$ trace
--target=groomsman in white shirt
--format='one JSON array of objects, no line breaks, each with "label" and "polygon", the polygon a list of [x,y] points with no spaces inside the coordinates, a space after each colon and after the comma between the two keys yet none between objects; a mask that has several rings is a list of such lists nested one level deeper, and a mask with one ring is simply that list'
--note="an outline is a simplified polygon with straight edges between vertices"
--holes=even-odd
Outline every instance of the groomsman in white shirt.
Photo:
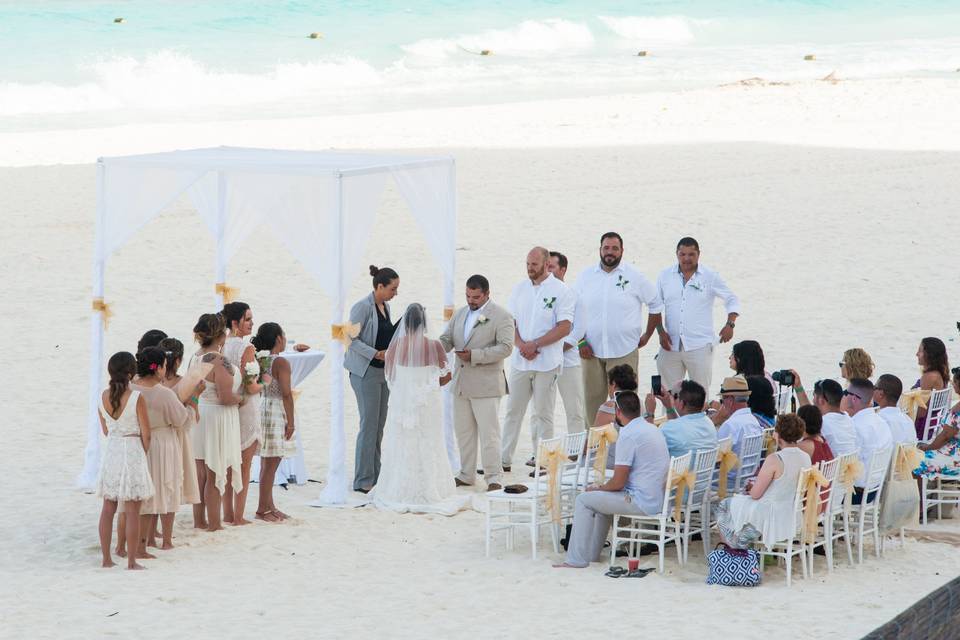
[{"label": "groomsman in white shirt", "polygon": [[[662,306],[655,286],[632,265],[622,262],[624,248],[621,236],[613,231],[602,235],[598,263],[582,271],[573,286],[583,310],[584,337],[579,343],[582,366],[585,401],[585,415],[592,419],[601,404],[607,400],[608,390],[607,372],[617,365],[628,364],[637,372],[638,366],[638,349],[645,346],[661,321]],[[644,305],[648,310],[646,331],[641,334],[641,327]]]},{"label": "groomsman in white shirt", "polygon": [[[515,347],[511,359],[511,374],[508,382],[509,392],[502,444],[502,464],[505,471],[510,470],[519,435],[521,425],[528,403],[533,399],[533,410],[530,427],[534,456],[539,439],[553,438],[553,421],[558,377],[562,370],[563,360],[563,338],[571,331],[575,310],[575,297],[565,284],[547,271],[549,252],[546,248],[536,247],[527,254],[526,265],[528,278],[515,286],[507,306],[515,321]],[[533,458],[527,463],[533,467]]]},{"label": "groomsman in white shirt", "polygon": [[[676,252],[678,263],[662,271],[658,279],[657,286],[660,302],[664,309],[666,327],[657,326],[661,348],[657,356],[657,365],[664,388],[671,388],[686,375],[703,386],[709,394],[712,378],[714,344],[718,342],[725,343],[732,339],[736,320],[740,311],[740,302],[718,273],[699,263],[700,251],[698,242],[690,237],[684,237],[678,243]],[[728,317],[717,337],[713,323],[713,305],[715,297],[723,300]]]},{"label": "groomsman in white shirt", "polygon": [[[583,381],[578,343],[584,336],[582,306],[578,301],[575,308],[575,314],[571,331],[563,340],[563,369],[558,379],[557,385],[566,416],[567,433],[573,433],[585,430],[587,426],[584,415]],[[568,266],[568,259],[564,254],[551,250],[547,269],[557,280],[564,281]]]}]

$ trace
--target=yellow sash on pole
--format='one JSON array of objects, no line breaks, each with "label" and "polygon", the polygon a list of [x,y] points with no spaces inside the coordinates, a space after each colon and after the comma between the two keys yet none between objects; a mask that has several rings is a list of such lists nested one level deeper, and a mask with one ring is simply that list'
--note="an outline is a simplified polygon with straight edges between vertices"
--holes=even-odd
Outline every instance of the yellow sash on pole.
[{"label": "yellow sash on pole", "polygon": [[605,477],[606,463],[609,452],[609,445],[617,441],[618,433],[613,424],[609,424],[602,427],[591,429],[589,435],[588,448],[597,447],[593,463],[594,476],[597,481],[602,483]]},{"label": "yellow sash on pole", "polygon": [[454,311],[454,306],[444,306],[443,311],[443,317],[444,321],[448,321],[452,318]]},{"label": "yellow sash on pole", "polygon": [[359,335],[361,325],[347,322],[343,324],[331,324],[331,335],[333,339],[338,341],[343,344],[344,348],[348,348],[353,340]]},{"label": "yellow sash on pole", "polygon": [[225,282],[215,283],[215,292],[223,297],[224,304],[227,304],[233,301],[236,297],[239,290],[236,288],[228,286]]},{"label": "yellow sash on pole", "polygon": [[816,537],[818,516],[820,511],[820,489],[829,483],[826,478],[815,466],[804,470],[805,477],[804,484],[805,499],[804,522],[802,544],[812,543]]},{"label": "yellow sash on pole", "polygon": [[104,330],[108,329],[109,322],[110,318],[114,315],[109,304],[105,302],[101,296],[92,300],[92,310],[101,314],[102,321],[104,326]]},{"label": "yellow sash on pole", "polygon": [[736,454],[730,448],[721,450],[718,455],[719,465],[719,477],[718,490],[717,494],[719,499],[724,499],[727,495],[728,475],[730,471],[739,466],[739,460]]}]

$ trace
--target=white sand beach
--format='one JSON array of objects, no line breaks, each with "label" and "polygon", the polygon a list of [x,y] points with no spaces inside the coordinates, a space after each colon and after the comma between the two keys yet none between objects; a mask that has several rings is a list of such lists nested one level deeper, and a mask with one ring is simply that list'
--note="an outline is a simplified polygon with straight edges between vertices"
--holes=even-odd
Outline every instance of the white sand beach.
[{"label": "white sand beach", "polygon": [[[609,580],[599,564],[584,570],[555,570],[547,533],[535,562],[522,538],[512,553],[498,537],[491,558],[483,557],[483,514],[471,511],[450,518],[309,507],[322,484],[277,490],[277,504],[296,519],[284,525],[255,524],[214,534],[193,532],[186,509],[179,513],[172,552],[160,552],[143,573],[99,569],[98,498],[73,489],[85,441],[88,339],[96,157],[223,144],[280,148],[410,150],[452,154],[458,163],[458,282],[478,271],[490,277],[494,299],[502,301],[523,276],[525,251],[538,243],[569,255],[571,277],[595,260],[599,235],[614,228],[625,237],[625,257],[651,278],[673,261],[676,239],[692,234],[702,246],[702,262],[720,271],[744,301],[735,339],[757,339],[765,348],[769,369],[796,368],[807,381],[835,375],[841,352],[857,345],[871,353],[880,373],[893,372],[910,385],[917,376],[915,350],[924,335],[943,337],[954,360],[960,359],[954,303],[960,292],[949,261],[960,230],[960,127],[956,120],[959,78],[726,87],[684,92],[305,119],[152,125],[25,133],[0,133],[0,191],[3,209],[0,266],[5,281],[0,330],[7,340],[8,379],[2,413],[8,457],[0,538],[0,637],[194,636],[413,637],[606,637],[624,632],[680,639],[710,636],[860,638],[960,572],[960,555],[952,545],[912,540],[854,568],[841,559],[831,576],[819,557],[816,576],[786,587],[782,568],[769,568],[762,587],[749,591],[706,586],[703,550],[695,544],[684,568],[668,555],[666,573],[639,580]],[[106,295],[116,314],[106,335],[106,351],[131,350],[143,330],[159,327],[187,343],[198,313],[212,311],[213,243],[186,201],[175,204],[112,257],[107,266]],[[229,267],[228,280],[253,307],[255,322],[279,321],[292,339],[325,347],[330,304],[304,271],[267,232],[252,235]],[[440,275],[395,191],[387,191],[367,261],[396,268],[402,279],[396,305],[424,302],[439,333]],[[306,381],[297,409],[311,477],[323,481],[327,465],[329,370],[322,366]],[[357,406],[347,391],[347,467],[351,470]],[[641,352],[640,381],[655,371],[651,346]],[[714,380],[726,371],[727,346],[716,353]],[[366,294],[369,280],[359,272],[350,299]],[[525,428],[518,459],[530,452]],[[519,482],[527,472],[517,467],[507,478]],[[960,520],[941,525],[960,533]]]}]

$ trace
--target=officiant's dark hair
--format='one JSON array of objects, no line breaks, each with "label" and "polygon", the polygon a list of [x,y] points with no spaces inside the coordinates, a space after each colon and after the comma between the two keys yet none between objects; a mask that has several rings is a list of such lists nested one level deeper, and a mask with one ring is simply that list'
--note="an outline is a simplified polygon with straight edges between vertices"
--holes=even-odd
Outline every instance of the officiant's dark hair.
[{"label": "officiant's dark hair", "polygon": [[388,286],[395,280],[399,278],[399,276],[396,271],[391,268],[379,268],[370,264],[369,271],[373,279],[372,283],[375,290],[378,286]]},{"label": "officiant's dark hair", "polygon": [[248,303],[237,301],[226,303],[221,312],[228,330],[232,329],[233,322],[241,322],[246,312],[250,307]]},{"label": "officiant's dark hair", "polygon": [[274,348],[279,337],[283,335],[283,331],[279,324],[272,322],[267,322],[260,325],[256,335],[251,339],[251,343],[257,351],[265,350],[269,351]]},{"label": "officiant's dark hair", "polygon": [[466,286],[469,289],[477,290],[478,289],[485,293],[489,293],[489,281],[485,276],[478,274],[474,274],[467,279]]},{"label": "officiant's dark hair", "polygon": [[167,334],[161,330],[157,329],[151,329],[144,333],[137,345],[137,353],[147,347],[157,346],[163,339],[167,338]]}]

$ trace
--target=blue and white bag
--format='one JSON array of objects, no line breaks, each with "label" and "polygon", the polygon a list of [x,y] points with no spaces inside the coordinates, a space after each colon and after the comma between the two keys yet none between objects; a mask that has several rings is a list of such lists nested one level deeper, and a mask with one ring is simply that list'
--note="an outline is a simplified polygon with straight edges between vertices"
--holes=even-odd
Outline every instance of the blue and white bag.
[{"label": "blue and white bag", "polygon": [[707,584],[718,584],[726,586],[758,586],[762,580],[759,565],[760,554],[752,549],[735,549],[721,542],[715,549],[708,554],[708,571]]}]

